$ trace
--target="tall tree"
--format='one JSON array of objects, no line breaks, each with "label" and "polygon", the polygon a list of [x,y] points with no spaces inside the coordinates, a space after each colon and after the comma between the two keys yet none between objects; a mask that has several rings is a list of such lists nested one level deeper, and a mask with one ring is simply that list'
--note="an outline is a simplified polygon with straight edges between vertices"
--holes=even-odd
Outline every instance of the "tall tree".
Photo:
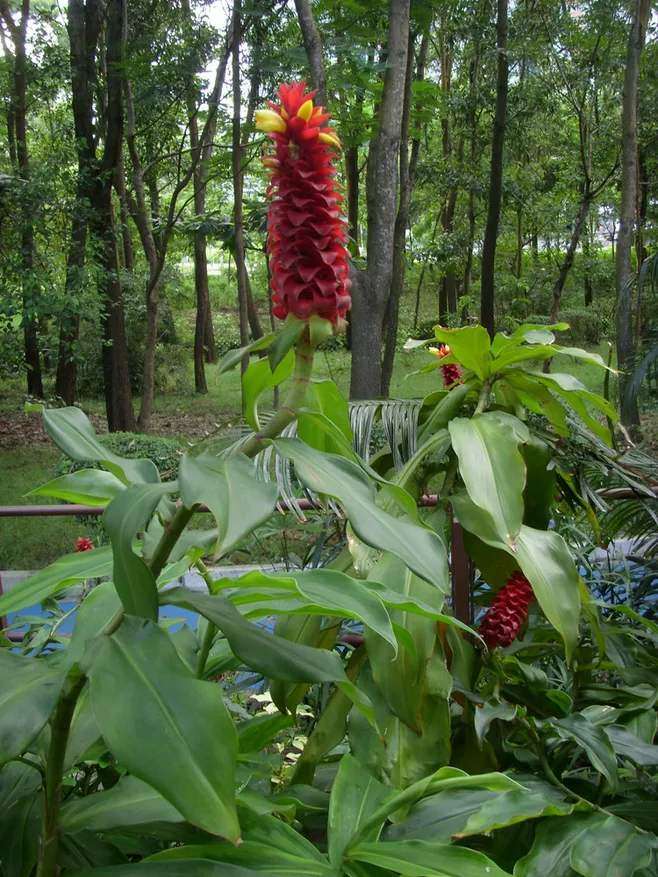
[{"label": "tall tree", "polygon": [[632,306],[632,289],[634,278],[631,255],[635,230],[637,187],[637,109],[640,60],[645,38],[650,9],[650,0],[634,0],[627,48],[622,107],[622,176],[619,230],[616,255],[615,272],[617,302],[616,313],[616,340],[618,365],[620,372],[620,411],[622,424],[634,432],[639,429],[639,415],[636,399],[629,396],[626,392],[635,357],[635,341],[633,333]]},{"label": "tall tree", "polygon": [[374,136],[370,143],[366,184],[368,222],[367,235],[367,268],[364,274],[354,279],[352,291],[352,367],[350,391],[352,398],[375,398],[382,394],[382,362],[384,321],[391,292],[393,269],[395,226],[398,209],[399,156],[407,63],[410,5],[409,0],[390,0],[386,69]]},{"label": "tall tree", "polygon": [[33,219],[33,200],[30,188],[30,163],[28,139],[28,97],[27,93],[28,77],[27,39],[30,14],[30,0],[21,0],[20,12],[16,21],[13,16],[6,0],[0,0],[0,14],[13,41],[11,110],[9,116],[10,151],[14,151],[18,176],[23,182],[20,200],[21,206],[21,259],[22,315],[25,363],[27,374],[27,390],[29,394],[40,398],[44,396],[38,338],[39,286],[35,271],[35,241]]},{"label": "tall tree", "polygon": [[508,80],[507,32],[508,28],[508,0],[497,0],[496,40],[497,64],[496,97],[492,141],[487,219],[482,254],[480,320],[492,337],[494,333],[495,269],[495,259],[502,198],[503,160],[507,110]]}]

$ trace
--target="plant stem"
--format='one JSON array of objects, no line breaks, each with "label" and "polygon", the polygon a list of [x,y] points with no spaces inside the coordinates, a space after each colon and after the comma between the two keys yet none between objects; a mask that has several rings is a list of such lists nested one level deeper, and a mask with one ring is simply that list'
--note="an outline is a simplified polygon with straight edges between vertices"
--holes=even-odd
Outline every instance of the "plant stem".
[{"label": "plant stem", "polygon": [[291,386],[286,397],[276,413],[261,430],[253,434],[236,450],[252,459],[263,449],[266,441],[279,435],[297,416],[298,409],[304,402],[312,372],[314,353],[314,348],[310,341],[309,329],[307,328],[299,339],[295,349],[295,367]]},{"label": "plant stem", "polygon": [[492,383],[491,379],[487,379],[483,384],[480,392],[478,402],[473,416],[483,413],[487,409]]},{"label": "plant stem", "polygon": [[59,827],[58,822],[61,799],[63,769],[71,722],[78,698],[87,678],[82,675],[72,680],[67,680],[65,689],[59,699],[51,724],[51,738],[47,757],[44,800],[44,825],[37,873],[37,877],[55,877],[58,872]]},{"label": "plant stem", "polygon": [[[209,653],[215,636],[217,632],[217,627],[212,621],[207,621],[206,630],[198,658],[196,675],[198,679],[203,677]],[[203,578],[208,588],[209,593],[213,594],[217,592],[212,578],[208,569],[202,560],[198,560],[195,565]]]}]

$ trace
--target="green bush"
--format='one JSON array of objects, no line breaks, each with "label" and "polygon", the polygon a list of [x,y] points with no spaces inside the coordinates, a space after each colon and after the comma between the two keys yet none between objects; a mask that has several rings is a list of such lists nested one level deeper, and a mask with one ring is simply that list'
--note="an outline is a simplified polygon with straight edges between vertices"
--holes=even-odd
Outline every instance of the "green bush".
[{"label": "green bush", "polygon": [[[118,455],[129,458],[146,458],[152,460],[164,481],[176,477],[180,458],[183,452],[183,445],[178,439],[125,432],[116,432],[99,436],[99,439],[105,447]],[[62,456],[55,467],[55,477],[86,468],[101,468],[100,464],[92,461],[72,461],[68,456]]]},{"label": "green bush", "polygon": [[237,315],[233,313],[218,312],[213,314],[213,325],[215,337],[216,351],[221,356],[232,350],[240,347],[240,335]]},{"label": "green bush", "polygon": [[569,337],[574,344],[598,344],[604,336],[608,334],[611,328],[610,319],[607,313],[607,309],[599,304],[588,308],[572,308],[563,311],[560,316],[560,320],[570,324]]}]

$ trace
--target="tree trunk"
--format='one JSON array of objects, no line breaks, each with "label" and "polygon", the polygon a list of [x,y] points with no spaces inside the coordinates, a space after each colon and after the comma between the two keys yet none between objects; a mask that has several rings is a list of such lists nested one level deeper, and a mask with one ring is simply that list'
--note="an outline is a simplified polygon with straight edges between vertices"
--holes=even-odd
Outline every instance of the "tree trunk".
[{"label": "tree trunk", "polygon": [[14,21],[7,2],[0,4],[0,13],[14,44],[12,72],[12,90],[8,122],[9,130],[9,150],[15,157],[19,177],[25,184],[21,189],[21,259],[22,317],[27,385],[27,394],[40,398],[44,397],[38,339],[38,325],[39,313],[38,290],[34,268],[34,256],[35,244],[32,212],[34,207],[29,187],[30,171],[29,148],[27,138],[27,63],[26,44],[31,0],[21,0],[19,21]]},{"label": "tree trunk", "polygon": [[[243,225],[243,177],[240,116],[241,96],[240,45],[242,29],[241,22],[241,0],[234,0],[233,29],[232,87],[233,103],[232,136],[232,169],[234,204],[233,211],[234,233],[234,252],[236,267],[238,294],[239,322],[241,345],[245,346],[249,340],[248,305],[248,281],[245,258],[245,247]],[[244,372],[248,364],[248,356],[242,360],[242,371]]]},{"label": "tree trunk", "polygon": [[352,146],[347,149],[345,153],[347,192],[347,202],[349,245],[350,253],[355,257],[359,257],[359,180],[358,147]]},{"label": "tree trunk", "polygon": [[375,135],[370,145],[367,178],[368,231],[367,236],[367,271],[363,281],[354,283],[352,315],[352,353],[351,398],[374,398],[380,396],[382,389],[382,355],[383,323],[390,294],[393,269],[394,232],[397,213],[398,189],[398,168],[408,43],[410,0],[390,0],[387,63],[381,100],[378,109],[378,122]]},{"label": "tree trunk", "polygon": [[508,81],[507,35],[507,21],[508,7],[507,0],[497,0],[497,75],[496,98],[492,145],[487,220],[483,245],[481,279],[481,322],[493,338],[495,328],[494,304],[495,300],[495,258],[502,197],[503,155],[506,124]]},{"label": "tree trunk", "polygon": [[103,355],[106,410],[109,431],[134,431],[135,425],[131,392],[122,290],[119,275],[112,193],[112,186],[118,165],[123,137],[122,69],[124,50],[123,21],[125,0],[109,0],[107,7],[106,39],[107,95],[105,144],[102,162],[95,179],[92,215],[95,235],[100,244],[100,267],[99,292],[105,308],[103,319],[104,339]]},{"label": "tree trunk", "polygon": [[87,229],[86,204],[85,193],[81,189],[79,177],[78,190],[72,220],[71,235],[67,259],[65,286],[65,305],[60,320],[59,343],[55,393],[71,406],[76,399],[77,379],[77,364],[75,347],[78,340],[80,319],[79,298],[83,283]]},{"label": "tree trunk", "polygon": [[622,175],[620,217],[616,256],[616,337],[618,366],[620,373],[619,386],[621,423],[636,434],[639,429],[639,414],[636,398],[629,397],[626,392],[635,358],[635,340],[633,336],[632,305],[632,284],[634,279],[631,256],[635,228],[637,187],[637,105],[640,59],[644,44],[650,8],[650,0],[635,0],[627,50],[622,109]]},{"label": "tree trunk", "polygon": [[583,240],[583,274],[584,296],[584,303],[586,307],[590,307],[593,302],[593,288],[591,272],[592,231],[590,222],[588,221]]},{"label": "tree trunk", "polygon": [[523,261],[523,211],[521,206],[518,206],[517,211],[516,238],[515,276],[518,281],[522,278]]},{"label": "tree trunk", "polygon": [[558,320],[562,294],[570,271],[574,261],[575,255],[589,211],[591,202],[591,192],[586,188],[576,216],[568,246],[552,291],[552,300],[550,312],[550,320],[553,324]]},{"label": "tree trunk", "polygon": [[309,0],[295,0],[295,5],[303,41],[309,64],[313,89],[317,90],[317,103],[327,106],[327,99],[323,59],[323,51],[320,33],[315,22]]}]

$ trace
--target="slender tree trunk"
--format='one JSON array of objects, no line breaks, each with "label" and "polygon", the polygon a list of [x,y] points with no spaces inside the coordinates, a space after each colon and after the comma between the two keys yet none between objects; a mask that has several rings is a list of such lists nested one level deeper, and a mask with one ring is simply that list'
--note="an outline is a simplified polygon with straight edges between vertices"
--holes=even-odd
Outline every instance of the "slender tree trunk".
[{"label": "slender tree trunk", "polygon": [[398,167],[408,43],[410,0],[390,0],[387,63],[382,96],[378,109],[378,122],[375,135],[370,147],[367,177],[368,232],[367,237],[367,275],[362,283],[354,283],[352,314],[352,359],[351,398],[377,398],[382,392],[382,357],[383,323],[390,294],[393,269],[394,232],[397,213],[398,189]]},{"label": "slender tree trunk", "polygon": [[591,193],[586,187],[573,226],[571,236],[552,291],[552,300],[550,312],[550,322],[556,322],[559,316],[562,295],[570,271],[573,265],[575,255],[589,211],[591,203]]},{"label": "slender tree trunk", "polygon": [[351,146],[345,152],[347,195],[349,246],[351,254],[355,257],[359,257],[359,181],[358,146]]},{"label": "slender tree trunk", "polygon": [[650,0],[635,0],[627,50],[622,109],[622,176],[620,218],[616,257],[616,292],[617,296],[616,327],[617,360],[620,373],[620,411],[622,424],[636,434],[639,430],[639,414],[636,398],[631,398],[626,392],[635,358],[635,340],[633,336],[632,305],[632,291],[633,275],[631,252],[635,230],[637,187],[637,103],[640,60],[645,38],[650,9]]},{"label": "slender tree trunk", "polygon": [[591,270],[592,234],[591,224],[588,220],[582,245],[583,253],[583,273],[584,295],[584,303],[586,307],[590,307],[593,302],[593,288]]},{"label": "slender tree trunk", "polygon": [[129,216],[128,202],[125,181],[125,170],[122,156],[120,156],[115,181],[115,187],[119,201],[123,263],[123,267],[128,274],[132,274],[134,270],[134,253],[131,233],[128,220]]},{"label": "slender tree trunk", "polygon": [[412,106],[412,89],[413,79],[420,81],[424,80],[426,62],[429,44],[429,25],[421,40],[415,78],[413,74],[414,48],[414,38],[411,33],[409,38],[403,112],[401,131],[399,168],[400,176],[400,194],[394,234],[394,252],[391,291],[387,308],[385,346],[382,368],[382,395],[385,397],[389,395],[398,335],[399,311],[400,300],[403,292],[406,270],[406,235],[409,224],[410,210],[420,149],[420,138],[414,137],[409,154],[409,129]]},{"label": "slender tree trunk", "polygon": [[69,406],[75,402],[77,384],[77,363],[75,347],[78,340],[80,320],[79,299],[83,284],[83,279],[88,220],[84,212],[85,208],[84,194],[79,187],[72,221],[71,234],[67,259],[65,287],[65,307],[60,319],[59,344],[56,378],[56,392]]},{"label": "slender tree trunk", "polygon": [[131,392],[122,290],[120,281],[114,215],[112,200],[112,187],[118,165],[123,135],[122,69],[124,50],[123,20],[124,16],[124,0],[108,0],[106,34],[107,94],[105,147],[102,162],[96,177],[92,202],[93,229],[100,246],[99,260],[100,264],[99,291],[105,310],[103,318],[104,343],[103,354],[106,409],[109,431],[134,431],[135,425]]},{"label": "slender tree trunk", "polygon": [[[241,345],[245,346],[249,339],[248,306],[248,281],[245,258],[245,247],[243,225],[243,179],[240,112],[241,103],[240,56],[239,50],[242,30],[241,22],[242,18],[241,0],[234,0],[233,31],[232,85],[233,105],[232,136],[232,166],[234,205],[233,210],[235,259],[238,291],[239,323]],[[246,370],[249,358],[245,357],[242,363],[242,371]]]},{"label": "slender tree trunk", "polygon": [[497,0],[497,76],[496,99],[492,144],[487,220],[483,245],[481,281],[481,322],[493,338],[495,329],[495,258],[502,197],[503,155],[506,124],[508,83],[507,32],[508,0]]},{"label": "slender tree trunk", "polygon": [[517,209],[516,240],[515,276],[519,281],[522,277],[523,263],[523,208],[519,205]]},{"label": "slender tree trunk", "polygon": [[0,14],[14,44],[11,103],[8,124],[10,129],[9,144],[10,153],[15,155],[18,175],[25,185],[21,187],[21,255],[22,316],[27,384],[27,394],[41,398],[44,396],[38,339],[39,297],[34,268],[34,255],[35,247],[33,217],[34,206],[29,186],[30,174],[30,164],[27,134],[27,56],[26,52],[27,34],[30,11],[30,0],[21,0],[20,15],[16,23],[13,18],[7,2],[3,0],[0,6]]},{"label": "slender tree trunk", "polygon": [[295,0],[295,6],[306,53],[309,63],[313,88],[317,91],[317,102],[326,106],[327,100],[323,58],[323,51],[321,37],[314,18],[309,0]]},{"label": "slender tree trunk", "polygon": [[638,174],[637,213],[637,224],[635,244],[638,273],[648,255],[648,251],[645,245],[644,233],[646,227],[650,180],[645,156],[642,149],[638,148],[637,158]]}]

